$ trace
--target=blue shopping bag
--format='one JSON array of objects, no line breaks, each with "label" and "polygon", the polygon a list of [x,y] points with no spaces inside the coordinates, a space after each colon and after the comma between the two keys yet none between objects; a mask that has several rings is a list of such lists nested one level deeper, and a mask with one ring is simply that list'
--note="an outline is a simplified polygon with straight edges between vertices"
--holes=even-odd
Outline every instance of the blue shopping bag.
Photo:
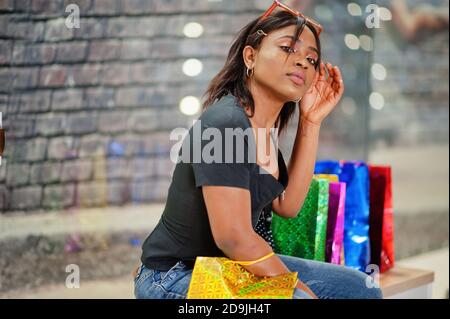
[{"label": "blue shopping bag", "polygon": [[359,270],[365,272],[367,266],[370,262],[369,218],[370,208],[370,183],[368,166],[363,161],[317,161],[315,168],[315,174],[334,174],[339,176],[339,181],[346,183],[345,221],[344,224],[344,259],[345,265]]}]

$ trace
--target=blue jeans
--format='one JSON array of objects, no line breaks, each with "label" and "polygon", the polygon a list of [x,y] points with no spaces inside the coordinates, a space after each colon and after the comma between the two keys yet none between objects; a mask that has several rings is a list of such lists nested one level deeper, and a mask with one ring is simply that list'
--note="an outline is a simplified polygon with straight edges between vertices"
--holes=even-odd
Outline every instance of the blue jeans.
[{"label": "blue jeans", "polygon": [[[369,276],[357,270],[342,266],[322,262],[314,261],[282,255],[278,255],[288,268],[292,271],[298,272],[299,279],[303,282],[316,294],[319,299],[382,299],[382,293],[380,289],[376,288],[368,288],[366,283]],[[135,297],[138,299],[185,299],[187,294],[192,273],[192,269],[187,268],[182,262],[178,262],[169,271],[160,271],[149,269],[142,265],[139,270],[135,278]],[[307,294],[296,288],[294,294],[294,299],[308,298]]]}]

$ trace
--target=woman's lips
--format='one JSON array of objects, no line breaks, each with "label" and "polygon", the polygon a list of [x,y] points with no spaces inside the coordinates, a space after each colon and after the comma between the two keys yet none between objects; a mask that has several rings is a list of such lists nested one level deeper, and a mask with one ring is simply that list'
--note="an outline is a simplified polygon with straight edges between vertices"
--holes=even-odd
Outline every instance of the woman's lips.
[{"label": "woman's lips", "polygon": [[297,85],[303,85],[305,83],[304,79],[301,75],[293,74],[289,74],[289,78]]}]

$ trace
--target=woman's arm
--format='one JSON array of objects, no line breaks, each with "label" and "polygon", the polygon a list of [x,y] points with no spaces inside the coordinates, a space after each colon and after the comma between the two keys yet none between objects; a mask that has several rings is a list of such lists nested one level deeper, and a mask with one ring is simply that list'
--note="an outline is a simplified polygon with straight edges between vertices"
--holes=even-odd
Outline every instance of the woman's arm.
[{"label": "woman's arm", "polygon": [[[338,103],[344,92],[344,85],[339,68],[333,67],[330,63],[324,64],[322,62],[311,87],[303,97],[301,103],[299,104],[300,116],[295,143],[288,169],[289,181],[285,194],[282,198],[278,198],[273,201],[273,210],[279,215],[285,217],[296,217],[301,208],[308,193],[310,184],[313,176],[318,147],[320,129],[322,121],[328,116]],[[328,71],[328,77],[326,74],[325,67]]]},{"label": "woman's arm", "polygon": [[[216,244],[230,259],[238,261],[249,261],[256,260],[272,252],[272,249],[265,240],[260,237],[253,229],[251,219],[251,199],[249,190],[235,187],[209,186],[203,186],[202,190],[207,210],[213,236]],[[250,272],[258,276],[266,276],[270,277],[291,272],[276,254],[275,255],[265,260],[249,266],[243,266]],[[309,294],[316,298],[315,296],[303,283],[299,282],[297,288],[304,290]]]},{"label": "woman's arm", "polygon": [[288,167],[289,183],[285,190],[285,194],[283,198],[277,197],[272,204],[273,209],[278,215],[289,218],[295,217],[299,212],[308,193],[311,181],[313,176],[318,147],[320,130],[320,124],[313,123],[302,117],[299,122],[295,141],[290,161]]}]

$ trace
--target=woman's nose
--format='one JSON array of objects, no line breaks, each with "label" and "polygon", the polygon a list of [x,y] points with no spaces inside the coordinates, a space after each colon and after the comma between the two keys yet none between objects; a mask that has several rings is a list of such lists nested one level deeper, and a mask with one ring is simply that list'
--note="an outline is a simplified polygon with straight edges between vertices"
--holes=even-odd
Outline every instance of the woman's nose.
[{"label": "woman's nose", "polygon": [[305,61],[299,59],[299,60],[296,61],[296,66],[299,67],[306,69],[307,67],[307,63],[306,65]]},{"label": "woman's nose", "polygon": [[308,66],[306,59],[307,59],[306,54],[304,51],[303,53],[301,49],[297,49],[299,50],[295,53],[294,60],[296,66],[299,67],[306,69]]}]

